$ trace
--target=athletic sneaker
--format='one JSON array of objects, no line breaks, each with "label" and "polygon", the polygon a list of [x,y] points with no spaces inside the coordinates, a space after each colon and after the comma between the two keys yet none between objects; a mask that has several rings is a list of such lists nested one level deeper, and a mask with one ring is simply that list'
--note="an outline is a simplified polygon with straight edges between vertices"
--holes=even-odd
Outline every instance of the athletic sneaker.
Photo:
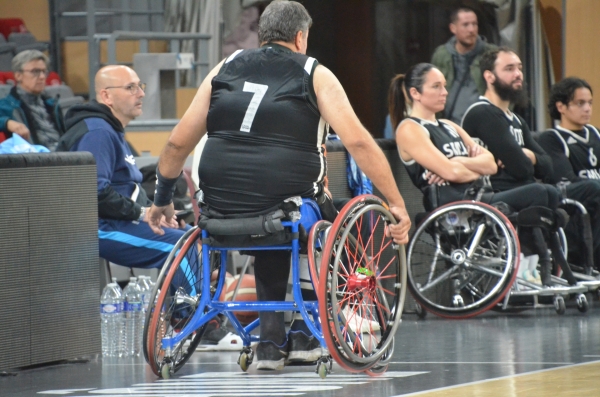
[{"label": "athletic sneaker", "polygon": [[258,343],[256,350],[257,362],[257,370],[283,370],[288,353],[287,352],[288,348],[287,341],[283,346],[279,346],[270,341],[264,341]]},{"label": "athletic sneaker", "polygon": [[223,327],[221,321],[218,317],[209,321],[197,348],[200,351],[241,351],[243,344],[241,337],[231,332],[224,326]]},{"label": "athletic sneaker", "polygon": [[287,363],[297,364],[302,363],[315,363],[321,356],[321,346],[319,340],[313,336],[309,336],[305,333],[301,331],[290,331],[288,334],[289,350]]}]

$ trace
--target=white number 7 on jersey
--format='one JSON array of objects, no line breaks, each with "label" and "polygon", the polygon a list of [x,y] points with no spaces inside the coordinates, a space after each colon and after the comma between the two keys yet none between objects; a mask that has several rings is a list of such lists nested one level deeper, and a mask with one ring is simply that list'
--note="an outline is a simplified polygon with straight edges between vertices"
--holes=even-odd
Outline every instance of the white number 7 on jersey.
[{"label": "white number 7 on jersey", "polygon": [[243,89],[244,92],[253,92],[254,94],[245,114],[240,130],[244,132],[249,132],[259,106],[269,86],[262,84],[258,84],[246,82],[245,81]]}]

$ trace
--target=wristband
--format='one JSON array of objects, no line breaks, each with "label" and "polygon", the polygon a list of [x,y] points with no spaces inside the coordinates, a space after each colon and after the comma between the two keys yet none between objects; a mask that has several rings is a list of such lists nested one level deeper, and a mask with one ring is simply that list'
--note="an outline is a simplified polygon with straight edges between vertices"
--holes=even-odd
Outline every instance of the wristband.
[{"label": "wristband", "polygon": [[140,212],[140,214],[137,220],[139,222],[143,221],[146,213],[147,212],[147,208],[142,206]]},{"label": "wristband", "polygon": [[172,202],[173,193],[174,193],[177,181],[179,177],[175,178],[166,178],[159,173],[158,165],[156,169],[156,174],[157,178],[154,199],[154,204],[160,207],[168,205]]}]

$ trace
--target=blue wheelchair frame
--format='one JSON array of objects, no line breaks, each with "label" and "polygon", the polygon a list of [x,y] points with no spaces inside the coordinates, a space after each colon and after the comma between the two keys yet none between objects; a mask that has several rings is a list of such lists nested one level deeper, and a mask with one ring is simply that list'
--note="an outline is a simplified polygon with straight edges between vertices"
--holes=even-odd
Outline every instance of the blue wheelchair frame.
[{"label": "blue wheelchair frame", "polygon": [[[218,298],[221,294],[225,282],[225,271],[220,271],[217,289],[212,297],[208,294],[201,294],[199,306],[192,318],[175,338],[162,338],[163,347],[168,351],[183,341],[193,332],[203,326],[218,314],[222,313],[227,316],[232,325],[243,341],[245,346],[249,346],[251,342],[258,341],[258,336],[249,334],[260,325],[258,319],[244,327],[234,315],[233,311],[291,311],[300,312],[311,332],[319,341],[325,350],[326,346],[319,321],[311,319],[309,312],[317,320],[319,315],[317,301],[303,301],[300,286],[299,259],[300,247],[298,237],[300,221],[283,221],[282,225],[289,228],[295,236],[289,244],[273,246],[213,248],[209,244],[202,243],[202,270],[203,274],[202,291],[209,291],[211,282],[210,251],[220,251],[222,269],[226,268],[227,251],[249,250],[292,250],[292,260],[293,301],[261,301],[257,302],[237,301],[219,301]],[[210,235],[206,230],[202,230],[202,237],[204,242]],[[210,310],[205,312],[206,307]]]}]

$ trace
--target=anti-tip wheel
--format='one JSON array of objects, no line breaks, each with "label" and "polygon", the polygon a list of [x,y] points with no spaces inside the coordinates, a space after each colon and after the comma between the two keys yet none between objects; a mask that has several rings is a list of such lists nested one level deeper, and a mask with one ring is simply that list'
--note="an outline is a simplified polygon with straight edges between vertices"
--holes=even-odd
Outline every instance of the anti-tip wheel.
[{"label": "anti-tip wheel", "polygon": [[562,315],[565,313],[566,309],[566,305],[563,297],[559,295],[554,297],[554,306],[557,313],[557,314]]},{"label": "anti-tip wheel", "polygon": [[585,294],[579,294],[576,299],[577,305],[577,309],[582,313],[586,313],[589,309],[589,304],[587,298]]}]

